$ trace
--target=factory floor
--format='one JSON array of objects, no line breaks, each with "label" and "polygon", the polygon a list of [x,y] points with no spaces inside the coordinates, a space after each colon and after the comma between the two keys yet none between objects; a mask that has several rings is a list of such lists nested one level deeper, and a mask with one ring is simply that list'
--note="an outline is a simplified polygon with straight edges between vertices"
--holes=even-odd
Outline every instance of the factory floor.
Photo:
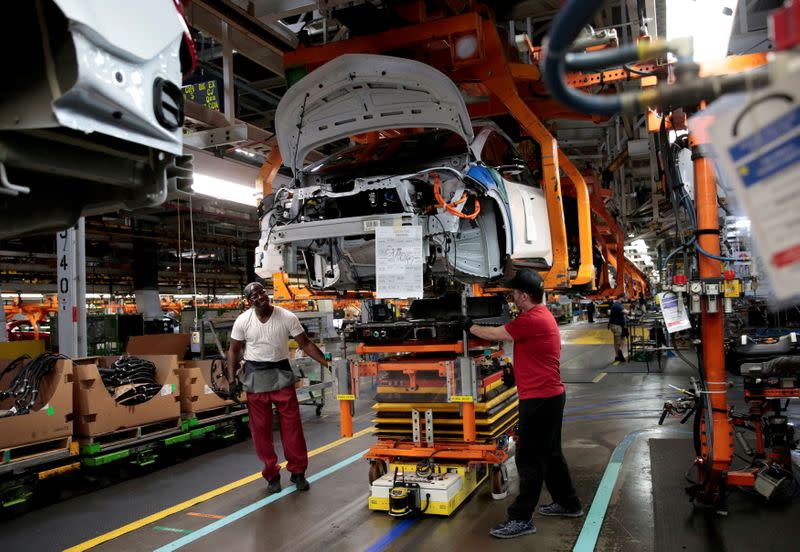
[{"label": "factory floor", "polygon": [[[492,501],[487,484],[480,487],[452,516],[399,520],[367,509],[368,465],[360,456],[376,439],[371,433],[371,403],[367,398],[357,402],[353,439],[339,439],[338,404],[330,400],[319,418],[310,407],[301,407],[311,458],[307,475],[311,483],[310,492],[296,492],[283,471],[284,492],[268,496],[251,440],[240,442],[104,488],[40,508],[18,518],[0,522],[3,550],[180,550],[195,551],[220,550],[438,551],[498,549],[509,550],[584,551],[751,550],[755,547],[794,549],[800,544],[798,502],[777,506],[765,503],[760,497],[733,493],[727,516],[691,505],[683,491],[692,460],[690,427],[672,419],[663,426],[656,425],[664,401],[676,395],[670,384],[685,388],[696,370],[678,358],[669,358],[662,372],[648,373],[643,364],[614,365],[610,334],[603,323],[562,326],[562,377],[568,387],[562,445],[586,515],[576,519],[534,517],[538,533],[503,542],[489,536],[488,529],[505,518],[505,511],[516,493],[517,479],[513,461],[509,463],[511,486],[508,499]],[[797,421],[800,411],[795,404],[788,414]],[[736,381],[729,396],[742,395]],[[540,501],[550,502],[545,491]]]}]

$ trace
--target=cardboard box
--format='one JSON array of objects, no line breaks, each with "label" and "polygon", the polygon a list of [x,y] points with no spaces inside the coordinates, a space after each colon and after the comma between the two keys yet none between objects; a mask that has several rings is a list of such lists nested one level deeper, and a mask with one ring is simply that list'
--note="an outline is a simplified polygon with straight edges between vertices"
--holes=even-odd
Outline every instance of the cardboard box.
[{"label": "cardboard box", "polygon": [[[42,381],[34,408],[29,414],[0,418],[0,450],[40,442],[61,439],[72,435],[73,404],[72,388],[73,380],[73,365],[71,360],[57,360],[53,369]],[[5,375],[0,381],[0,388],[6,389],[16,374],[16,370]],[[13,405],[14,398],[10,397],[0,403],[0,409],[7,410]],[[0,372],[10,364],[11,360],[0,360]]]},{"label": "cardboard box", "polygon": [[117,431],[174,419],[178,425],[180,418],[180,391],[177,358],[173,355],[136,355],[137,357],[154,363],[156,367],[156,382],[162,385],[162,391],[148,401],[137,405],[127,406],[118,404],[107,390],[98,371],[98,367],[109,368],[120,356],[91,357],[74,359],[74,435],[79,436],[88,436],[93,437]]},{"label": "cardboard box", "polygon": [[157,334],[137,336],[131,336],[128,342],[126,352],[129,354],[139,357],[142,355],[176,355],[179,361],[184,359],[189,350],[191,336],[187,333],[183,334]]},{"label": "cardboard box", "polygon": [[[186,413],[196,413],[237,404],[233,401],[220,398],[213,390],[211,383],[211,370],[212,360],[192,360],[179,363],[179,371],[181,403],[181,412]],[[245,394],[241,393],[241,401],[245,402]]]}]

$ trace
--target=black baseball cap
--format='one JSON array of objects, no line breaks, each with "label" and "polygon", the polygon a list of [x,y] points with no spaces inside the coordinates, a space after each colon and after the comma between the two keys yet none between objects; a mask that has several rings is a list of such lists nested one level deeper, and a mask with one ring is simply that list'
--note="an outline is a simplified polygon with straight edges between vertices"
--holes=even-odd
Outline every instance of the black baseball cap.
[{"label": "black baseball cap", "polygon": [[519,290],[529,294],[535,301],[541,301],[544,291],[544,282],[541,276],[537,271],[526,269],[521,269],[516,271],[513,277],[506,282],[506,287]]},{"label": "black baseball cap", "polygon": [[245,297],[249,299],[253,294],[263,289],[265,289],[264,285],[259,282],[251,282],[245,287],[243,292]]}]

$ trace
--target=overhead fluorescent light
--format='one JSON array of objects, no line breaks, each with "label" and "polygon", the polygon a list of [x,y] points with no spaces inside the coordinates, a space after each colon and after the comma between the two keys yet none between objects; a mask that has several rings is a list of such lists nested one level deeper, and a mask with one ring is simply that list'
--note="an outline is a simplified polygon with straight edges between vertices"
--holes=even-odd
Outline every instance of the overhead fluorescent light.
[{"label": "overhead fluorescent light", "polygon": [[256,196],[256,190],[254,186],[247,186],[234,182],[199,173],[194,173],[192,188],[196,193],[224,200],[238,203],[255,207],[257,203]]},{"label": "overhead fluorescent light", "polygon": [[11,298],[32,299],[43,299],[43,294],[39,293],[2,293],[2,298]]},{"label": "overhead fluorescent light", "polygon": [[726,57],[737,5],[737,0],[667,0],[666,6],[667,26],[666,32],[668,40],[681,37],[692,37],[694,50],[694,62],[701,62],[722,59]]}]

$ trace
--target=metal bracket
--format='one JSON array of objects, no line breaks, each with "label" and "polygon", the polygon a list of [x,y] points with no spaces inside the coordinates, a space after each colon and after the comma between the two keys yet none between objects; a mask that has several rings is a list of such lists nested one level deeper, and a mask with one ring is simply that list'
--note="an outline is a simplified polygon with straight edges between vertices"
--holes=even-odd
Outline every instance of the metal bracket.
[{"label": "metal bracket", "polygon": [[420,422],[420,414],[418,410],[412,408],[412,434],[414,443],[416,447],[421,447],[421,443],[420,428],[419,424]]},{"label": "metal bracket", "polygon": [[227,145],[243,142],[248,140],[248,129],[246,124],[238,124],[230,126],[195,132],[190,134],[184,135],[183,139],[184,145],[200,149],[204,149],[218,146]]},{"label": "metal bracket", "polygon": [[432,409],[427,409],[425,412],[425,431],[427,446],[432,448],[434,444],[433,429],[433,414]]}]

